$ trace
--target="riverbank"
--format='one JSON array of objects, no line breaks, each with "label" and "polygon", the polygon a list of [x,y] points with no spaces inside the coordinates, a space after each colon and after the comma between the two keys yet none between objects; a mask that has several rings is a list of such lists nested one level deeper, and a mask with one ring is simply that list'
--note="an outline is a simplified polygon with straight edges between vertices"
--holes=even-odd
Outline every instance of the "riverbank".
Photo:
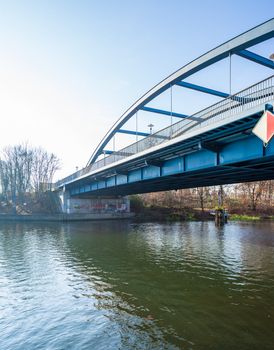
[{"label": "riverbank", "polygon": [[107,213],[85,214],[31,214],[27,215],[11,214],[0,214],[0,221],[8,221],[29,222],[34,221],[38,222],[47,221],[61,222],[80,221],[87,221],[110,220],[116,220],[129,219],[134,217],[134,213],[110,212],[112,213]]},{"label": "riverbank", "polygon": [[[171,222],[194,221],[210,221],[214,220],[214,216],[210,214],[209,210],[202,211],[197,209],[187,208],[180,209],[174,208],[152,207],[153,208],[146,207],[136,213],[114,213],[80,214],[29,214],[25,215],[15,214],[0,214],[0,222],[8,222],[12,221],[23,222],[30,222],[34,221],[39,222],[48,221],[59,222],[82,221],[96,221],[113,220],[134,219],[134,222]],[[229,221],[244,221],[249,222],[270,221],[274,221],[274,216],[258,215],[232,214],[229,217]]]},{"label": "riverbank", "polygon": [[[137,222],[158,221],[163,222],[188,221],[210,221],[215,219],[214,215],[212,215],[212,210],[206,209],[203,212],[201,209],[185,207],[183,208],[164,207],[156,206],[152,206],[150,207],[143,207],[136,210],[136,214],[134,220]],[[234,213],[229,215],[229,221],[265,221],[274,220],[274,215],[266,215],[265,213],[245,214],[240,214]]]},{"label": "riverbank", "polygon": [[214,220],[214,216],[211,215],[209,211],[202,211],[197,209],[189,208],[171,208],[152,206],[154,207],[144,207],[137,211],[135,216],[134,220],[138,222],[157,221],[163,222],[184,221],[195,221]]},{"label": "riverbank", "polygon": [[272,215],[255,215],[237,214],[233,214],[229,216],[229,220],[234,221],[259,221],[270,220],[274,220],[274,216]]}]

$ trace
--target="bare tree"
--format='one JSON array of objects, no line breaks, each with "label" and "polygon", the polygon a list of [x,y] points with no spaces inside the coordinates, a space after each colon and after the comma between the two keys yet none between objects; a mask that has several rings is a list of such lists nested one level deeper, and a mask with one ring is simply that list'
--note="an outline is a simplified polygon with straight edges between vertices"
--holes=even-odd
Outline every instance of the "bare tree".
[{"label": "bare tree", "polygon": [[204,208],[206,197],[206,188],[204,187],[198,187],[196,190],[197,192],[200,204],[200,205],[202,212],[204,212]]},{"label": "bare tree", "polygon": [[2,194],[6,200],[11,200],[15,208],[16,202],[23,200],[27,192],[35,192],[40,193],[51,188],[51,184],[55,173],[60,167],[60,160],[53,154],[49,153],[41,148],[30,147],[27,143],[5,147],[2,151],[0,162],[0,171]]},{"label": "bare tree", "polygon": [[50,190],[52,185],[54,173],[60,168],[60,161],[54,154],[46,152],[43,148],[35,148],[33,151],[32,179],[32,185],[36,193],[40,193],[46,190]]},{"label": "bare tree", "polygon": [[259,201],[267,187],[267,181],[255,181],[257,182],[253,182],[243,183],[239,186],[242,191],[243,198],[246,197],[248,201],[250,208],[254,211],[256,211]]},{"label": "bare tree", "polygon": [[26,191],[30,190],[31,169],[32,163],[32,155],[28,148],[27,143],[19,145],[5,147],[2,152],[2,157],[0,164],[0,170],[2,189],[6,198],[8,199],[21,198]]},{"label": "bare tree", "polygon": [[218,205],[222,207],[224,206],[224,201],[225,195],[224,186],[222,185],[219,186],[218,197]]}]

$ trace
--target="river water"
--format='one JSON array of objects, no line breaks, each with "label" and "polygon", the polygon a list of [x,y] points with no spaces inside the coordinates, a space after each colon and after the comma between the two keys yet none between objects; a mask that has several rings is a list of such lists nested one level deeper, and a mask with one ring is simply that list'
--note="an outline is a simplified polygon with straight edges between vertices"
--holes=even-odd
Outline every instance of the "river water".
[{"label": "river water", "polygon": [[222,228],[216,228],[213,222],[193,222],[166,224],[149,223],[137,224],[123,221],[94,223],[0,224],[0,350],[67,349],[122,349],[274,349],[274,223],[230,223]]}]

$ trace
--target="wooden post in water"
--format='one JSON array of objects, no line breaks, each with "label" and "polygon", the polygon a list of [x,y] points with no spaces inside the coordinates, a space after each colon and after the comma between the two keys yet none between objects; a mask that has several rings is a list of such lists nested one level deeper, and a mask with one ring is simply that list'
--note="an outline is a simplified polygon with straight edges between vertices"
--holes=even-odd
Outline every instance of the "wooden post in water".
[{"label": "wooden post in water", "polygon": [[215,225],[218,226],[223,226],[226,222],[227,224],[227,213],[225,209],[221,208],[216,208],[215,213]]}]

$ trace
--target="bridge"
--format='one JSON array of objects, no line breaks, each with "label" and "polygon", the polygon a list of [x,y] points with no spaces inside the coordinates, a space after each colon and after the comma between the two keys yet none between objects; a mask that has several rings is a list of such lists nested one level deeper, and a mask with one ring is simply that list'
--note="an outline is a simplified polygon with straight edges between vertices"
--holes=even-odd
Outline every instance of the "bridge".
[{"label": "bridge", "polygon": [[[95,150],[84,168],[57,182],[54,188],[65,191],[71,198],[89,198],[93,196],[121,196],[139,193],[252,181],[274,179],[274,137],[266,144],[251,131],[266,111],[273,111],[274,99],[274,77],[271,73],[274,67],[273,60],[249,49],[274,37],[274,18],[264,23],[228,41],[194,60],[166,78],[146,93],[127,110],[110,129]],[[263,67],[270,72],[267,77],[235,93],[231,93],[231,61],[233,55],[253,63],[254,71],[259,67]],[[189,78],[199,72],[225,59],[228,59],[229,71],[230,91],[222,91],[192,83]],[[203,95],[216,97],[218,101],[197,112],[189,114],[174,109],[174,88],[195,91]],[[154,125],[149,124],[149,133],[139,129],[139,114],[156,117],[168,119],[168,125],[154,132]],[[159,97],[168,93],[170,100],[169,109],[163,109],[156,106]],[[116,150],[115,146],[122,134],[133,137],[125,147]],[[130,130],[127,125],[136,125]],[[112,150],[107,149],[112,144]]]}]

